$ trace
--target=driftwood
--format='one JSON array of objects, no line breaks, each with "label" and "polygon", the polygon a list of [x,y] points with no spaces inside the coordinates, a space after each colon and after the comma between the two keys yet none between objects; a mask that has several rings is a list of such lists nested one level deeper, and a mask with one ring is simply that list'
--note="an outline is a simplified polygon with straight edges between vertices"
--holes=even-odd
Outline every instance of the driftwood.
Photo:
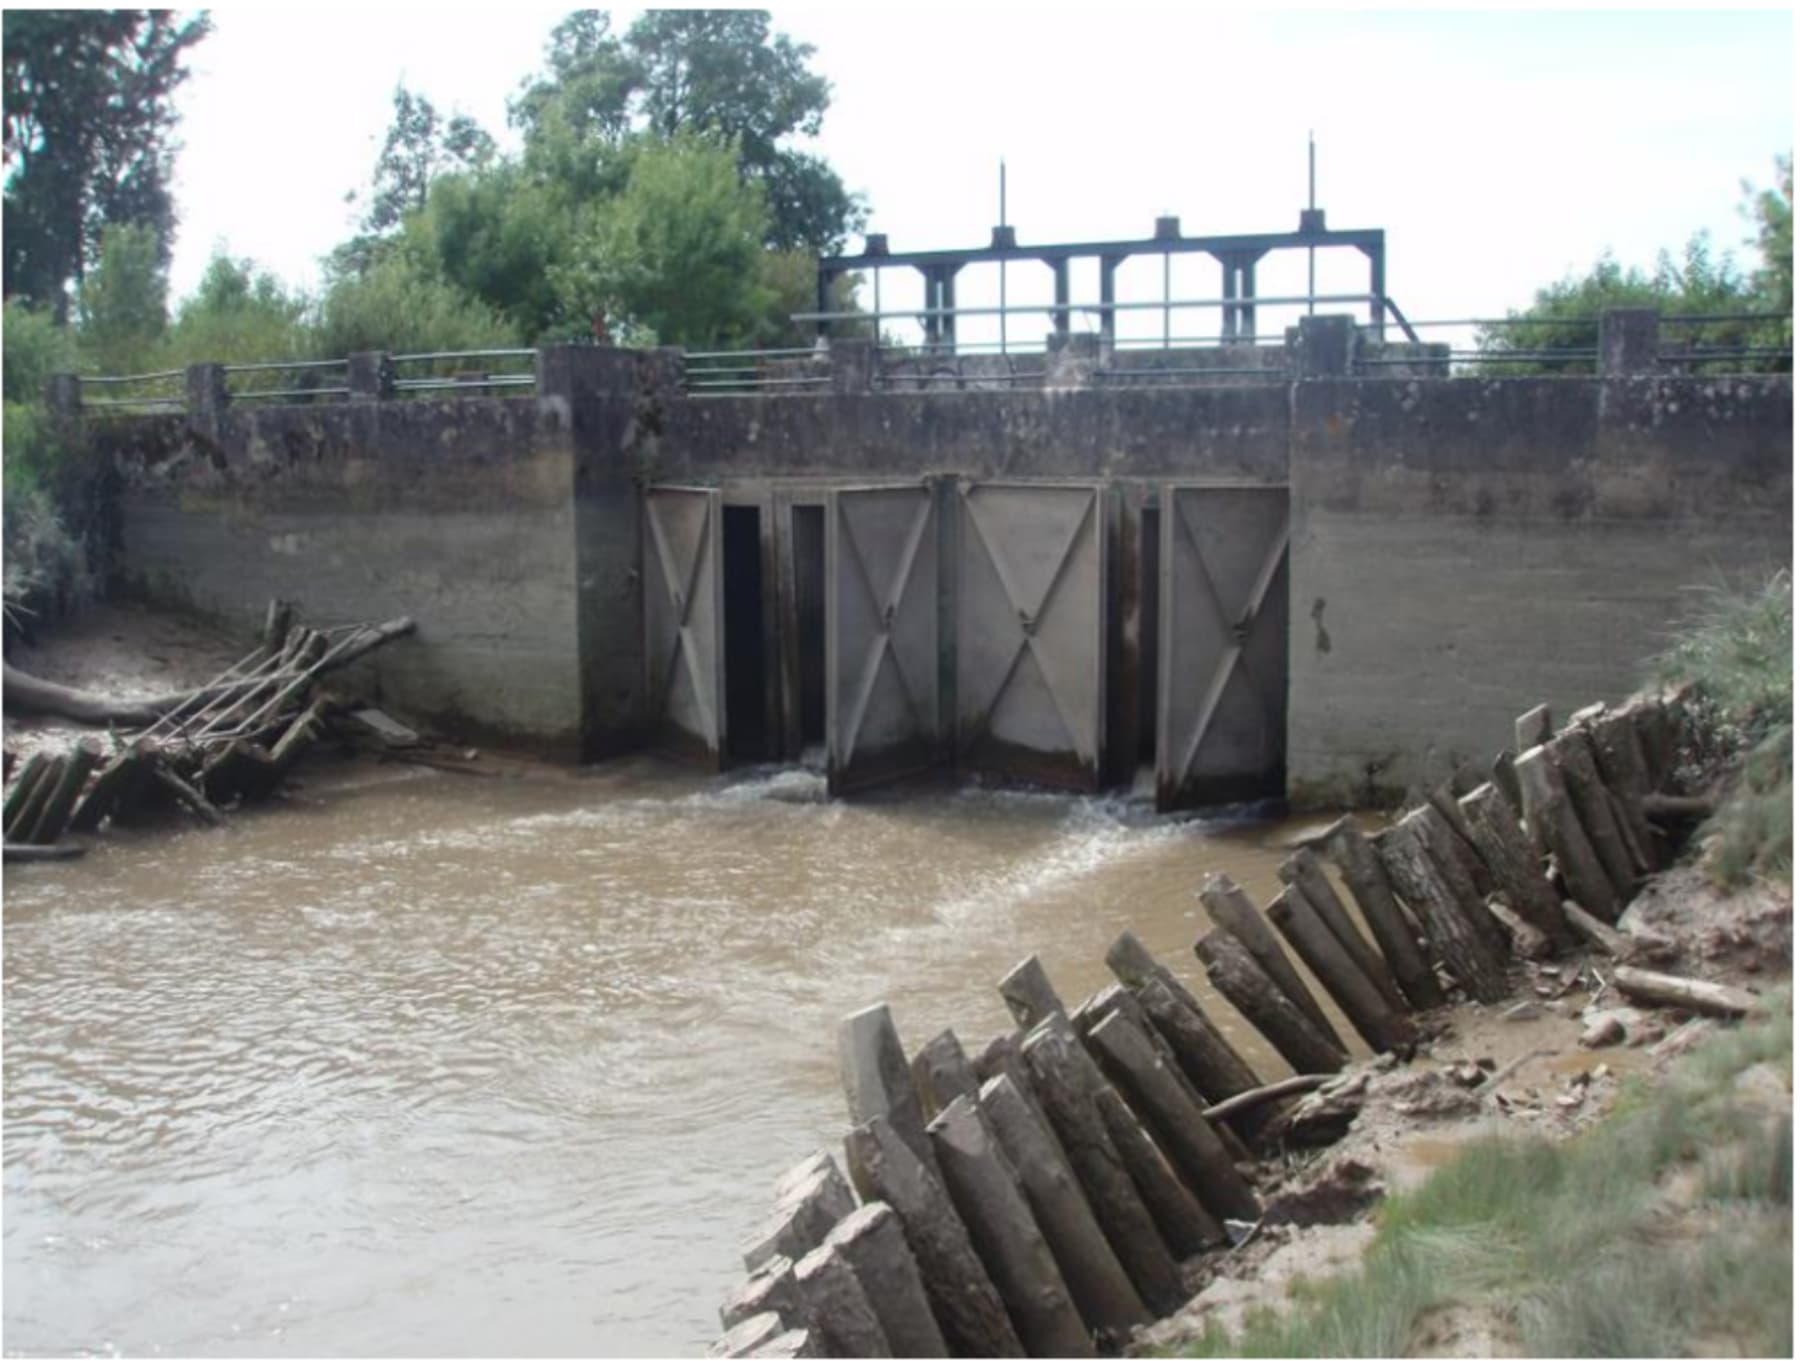
[{"label": "driftwood", "polygon": [[1565,901],[1560,905],[1564,918],[1577,934],[1616,960],[1630,959],[1633,955],[1630,938],[1589,914],[1572,901]]},{"label": "driftwood", "polygon": [[1555,950],[1551,939],[1545,932],[1516,912],[1503,894],[1496,893],[1489,896],[1486,902],[1487,911],[1507,930],[1513,953],[1522,959],[1533,960],[1547,958]]},{"label": "driftwood", "polygon": [[1759,1000],[1755,994],[1734,986],[1644,970],[1621,965],[1614,970],[1613,981],[1622,993],[1637,1000],[1728,1018],[1740,1018],[1756,1007]]},{"label": "driftwood", "polygon": [[1233,1119],[1245,1112],[1291,1096],[1311,1091],[1325,1084],[1334,1075],[1326,1074],[1303,1074],[1240,1093],[1207,1109],[1204,1113],[1209,1120],[1218,1121]]}]

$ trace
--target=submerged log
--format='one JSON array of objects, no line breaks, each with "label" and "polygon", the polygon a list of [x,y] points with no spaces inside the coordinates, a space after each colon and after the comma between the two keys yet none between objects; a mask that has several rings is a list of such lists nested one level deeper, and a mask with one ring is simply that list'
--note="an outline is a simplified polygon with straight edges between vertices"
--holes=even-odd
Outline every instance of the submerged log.
[{"label": "submerged log", "polygon": [[1217,927],[1198,941],[1194,947],[1214,988],[1254,1025],[1298,1073],[1336,1072],[1348,1062],[1348,1055],[1337,1043],[1334,1032],[1321,1032],[1308,1015],[1295,1005],[1267,974],[1238,937],[1223,927]]},{"label": "submerged log", "polygon": [[1029,1355],[1084,1357],[1095,1356],[1092,1341],[1049,1246],[977,1100],[958,1095],[928,1127],[947,1189]]},{"label": "submerged log", "polygon": [[1091,1331],[1117,1346],[1136,1327],[1151,1320],[1150,1314],[1105,1235],[1059,1142],[1037,1107],[1008,1075],[999,1075],[984,1082],[980,1094],[980,1106],[1017,1175],[1022,1190],[1085,1323]]},{"label": "submerged log", "polygon": [[1205,879],[1199,895],[1214,924],[1234,936],[1256,962],[1261,971],[1332,1045],[1343,1047],[1323,1010],[1285,954],[1275,932],[1238,886],[1225,874],[1212,874]]},{"label": "submerged log", "polygon": [[880,1200],[894,1208],[916,1261],[933,1312],[953,1355],[977,1357],[1017,1357],[1025,1354],[1002,1301],[935,1169],[917,1157],[884,1115],[856,1126],[845,1138],[846,1159],[854,1182],[865,1201]]},{"label": "submerged log", "polygon": [[1327,832],[1324,844],[1358,904],[1403,994],[1416,1010],[1441,1006],[1445,1000],[1433,969],[1418,942],[1414,928],[1395,897],[1385,871],[1372,844],[1351,819],[1342,817]]},{"label": "submerged log", "polygon": [[1403,1047],[1415,1039],[1414,1031],[1401,1012],[1392,1007],[1313,910],[1312,904],[1296,884],[1288,884],[1268,908],[1267,915],[1321,983],[1371,1049],[1377,1054]]}]

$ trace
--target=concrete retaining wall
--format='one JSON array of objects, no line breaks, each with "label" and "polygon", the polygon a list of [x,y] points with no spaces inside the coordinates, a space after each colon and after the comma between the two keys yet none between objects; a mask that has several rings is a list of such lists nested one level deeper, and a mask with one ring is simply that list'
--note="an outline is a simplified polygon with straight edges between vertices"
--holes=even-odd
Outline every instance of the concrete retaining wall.
[{"label": "concrete retaining wall", "polygon": [[1289,791],[1302,802],[1389,798],[1505,741],[1514,712],[1537,697],[1563,710],[1630,690],[1696,587],[1786,565],[1791,557],[1792,391],[1790,378],[1310,378],[1240,385],[685,398],[668,355],[568,347],[540,354],[536,398],[382,401],[89,422],[90,439],[120,470],[117,575],[130,590],[250,623],[272,594],[299,599],[315,623],[413,613],[419,641],[378,654],[376,681],[398,709],[470,725],[576,758],[631,749],[644,729],[639,487],[648,481],[721,485],[737,494],[943,473],[979,478],[1112,479],[1128,511],[1164,482],[1224,479],[1291,484]]}]

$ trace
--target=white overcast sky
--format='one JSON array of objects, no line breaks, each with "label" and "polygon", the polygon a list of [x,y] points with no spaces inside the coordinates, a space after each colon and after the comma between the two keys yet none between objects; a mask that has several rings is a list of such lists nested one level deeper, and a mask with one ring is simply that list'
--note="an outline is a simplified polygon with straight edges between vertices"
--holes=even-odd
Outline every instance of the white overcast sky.
[{"label": "white overcast sky", "polygon": [[[1008,215],[1022,242],[1145,238],[1158,214],[1177,213],[1187,234],[1292,230],[1306,198],[1306,135],[1319,141],[1318,197],[1332,227],[1387,229],[1389,294],[1414,318],[1491,316],[1528,303],[1535,287],[1587,267],[1604,252],[1641,265],[1702,227],[1749,266],[1740,181],[1772,182],[1772,158],[1793,146],[1793,19],[1789,10],[1393,11],[969,5],[774,9],[775,27],[816,47],[815,65],[835,87],[822,137],[812,144],[872,206],[871,226],[900,250],[983,245],[998,216],[998,161],[1008,164]],[[505,99],[539,65],[546,36],[566,6],[369,5],[219,5],[183,92],[176,198],[182,222],[172,281],[177,298],[190,291],[216,246],[253,259],[295,284],[316,284],[318,258],[352,229],[345,193],[366,184],[398,81],[503,136]],[[1175,265],[1174,297],[1218,297],[1218,268],[1195,257]],[[1010,302],[1048,298],[1048,271],[1020,265],[1007,272]],[[1320,259],[1320,287],[1361,291],[1367,278],[1359,261]],[[1161,296],[1161,262],[1141,259],[1120,273],[1132,296]],[[1304,285],[1304,260],[1263,267],[1264,295]],[[959,303],[992,302],[992,270],[965,273]],[[884,306],[918,305],[918,286],[884,275]],[[1094,297],[1094,279],[1075,274],[1077,301]],[[1042,335],[1036,316],[1015,321],[1013,334]],[[620,29],[636,11],[614,10]]]}]

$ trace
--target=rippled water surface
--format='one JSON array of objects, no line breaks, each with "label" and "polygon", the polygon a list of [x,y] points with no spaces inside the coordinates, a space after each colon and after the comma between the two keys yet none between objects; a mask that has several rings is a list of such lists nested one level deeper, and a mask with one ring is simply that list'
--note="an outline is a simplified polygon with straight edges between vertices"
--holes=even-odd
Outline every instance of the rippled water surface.
[{"label": "rippled water surface", "polygon": [[1101,955],[1125,925],[1193,984],[1200,972],[1188,948],[1205,921],[1191,895],[1204,871],[1224,868],[1261,895],[1274,890],[1272,828],[1230,829],[1159,819],[1121,801],[963,790],[828,805],[816,777],[795,770],[712,782],[645,761],[579,777],[475,779],[421,771],[363,771],[216,830],[105,839],[84,862],[8,871],[4,899],[4,1332],[8,1351],[245,1354],[698,1354],[717,1332],[716,1304],[741,1275],[736,1246],[768,1209],[773,1179],[843,1130],[832,1030],[844,1012],[887,999],[912,1047],[951,1024],[972,1051],[1010,1025],[991,984],[1022,955],[1037,950],[1071,1003],[1107,980]]}]

